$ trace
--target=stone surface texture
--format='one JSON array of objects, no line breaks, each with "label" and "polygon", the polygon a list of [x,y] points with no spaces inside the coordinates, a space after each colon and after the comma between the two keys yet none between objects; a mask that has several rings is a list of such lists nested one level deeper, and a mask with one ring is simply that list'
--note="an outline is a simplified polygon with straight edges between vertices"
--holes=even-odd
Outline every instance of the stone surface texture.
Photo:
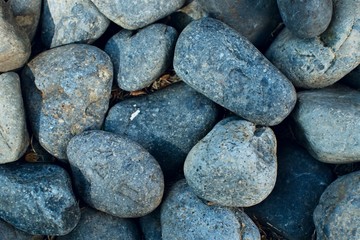
[{"label": "stone surface texture", "polygon": [[8,223],[2,220],[0,220],[0,239],[5,240],[35,240],[32,235],[29,234],[17,229]]},{"label": "stone surface texture", "polygon": [[160,207],[156,209],[156,210],[149,214],[139,219],[139,221],[144,237],[145,240],[161,240],[162,238],[161,222],[160,217]]}]

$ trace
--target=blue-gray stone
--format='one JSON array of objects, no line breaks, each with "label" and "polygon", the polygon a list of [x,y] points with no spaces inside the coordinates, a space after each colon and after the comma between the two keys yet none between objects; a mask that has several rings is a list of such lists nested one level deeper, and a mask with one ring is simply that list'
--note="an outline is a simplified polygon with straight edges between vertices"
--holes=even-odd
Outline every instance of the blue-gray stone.
[{"label": "blue-gray stone", "polygon": [[236,207],[246,207],[255,205],[264,200],[271,192],[275,184],[277,173],[276,146],[276,139],[274,134],[270,128],[266,127],[256,127],[253,123],[243,120],[239,120],[235,118],[227,118],[218,123],[206,136],[193,147],[186,158],[184,166],[184,172],[186,180],[196,195],[206,200],[223,206]]},{"label": "blue-gray stone", "polygon": [[294,88],[290,82],[245,38],[235,31],[220,21],[210,18],[203,18],[189,24],[180,35],[176,45],[174,59],[174,69],[181,79],[195,89],[217,103],[244,118],[259,125],[275,125],[281,122],[290,113],[294,106],[296,101],[296,93]]},{"label": "blue-gray stone", "polygon": [[105,47],[105,51],[110,57],[114,65],[114,75],[119,87],[124,90],[129,91],[135,91],[149,86],[154,81],[161,76],[172,63],[175,44],[178,35],[176,30],[172,27],[161,24],[152,24],[138,31],[123,30],[116,34],[111,38],[110,38]]},{"label": "blue-gray stone", "polygon": [[70,44],[43,52],[37,56],[27,64],[22,73],[22,83],[27,111],[31,126],[35,136],[43,147],[51,154],[60,159],[66,159],[66,147],[71,138],[75,135],[89,129],[100,129],[108,107],[111,90],[113,71],[111,60],[107,54],[94,46],[82,44]]},{"label": "blue-gray stone", "polygon": [[1,183],[0,190],[0,217],[15,227],[21,230],[34,235],[63,235],[67,234],[74,229],[80,218],[80,210],[72,190],[70,177],[64,169],[58,166],[50,164],[13,163],[0,166],[0,179]]},{"label": "blue-gray stone", "polygon": [[110,22],[97,8],[90,0],[69,0],[65,1],[49,0],[44,0],[44,4],[42,14],[42,26],[41,37],[44,44],[49,48],[55,47],[71,43],[92,43],[104,33]]},{"label": "blue-gray stone", "polygon": [[319,203],[314,212],[314,221],[316,228],[317,236],[317,240],[328,239],[343,239],[356,240],[360,239],[360,230],[359,226],[360,218],[360,170],[343,176],[339,178],[328,186],[321,197]]},{"label": "blue-gray stone", "polygon": [[0,219],[0,239],[3,240],[35,240],[33,237],[33,236],[18,229],[17,229],[8,223]]},{"label": "blue-gray stone", "polygon": [[274,190],[264,201],[257,205],[244,210],[250,215],[254,217],[264,226],[280,234],[290,240],[296,240],[311,239],[315,227],[312,218],[314,210],[319,200],[321,195],[325,189],[334,179],[330,166],[320,162],[313,158],[306,150],[295,144],[287,142],[279,146],[278,151],[278,175]]},{"label": "blue-gray stone", "polygon": [[216,123],[219,111],[217,106],[208,99],[183,83],[177,83],[151,94],[121,101],[110,109],[109,113],[105,121],[104,130],[125,135],[129,138],[137,142],[150,152],[160,164],[166,176],[174,176],[179,169],[181,169],[186,156],[193,146],[203,137],[207,134]]},{"label": "blue-gray stone", "polygon": [[156,210],[149,214],[145,216],[140,218],[139,221],[144,237],[145,240],[162,240],[161,222],[160,217],[160,207],[156,209]]},{"label": "blue-gray stone", "polygon": [[92,207],[112,215],[125,218],[141,217],[153,211],[160,203],[162,198],[164,187],[163,175],[159,166],[155,159],[143,148],[135,142],[120,135],[98,130],[93,130],[82,133],[72,138],[67,148],[67,152],[73,175],[75,187],[84,201]]}]

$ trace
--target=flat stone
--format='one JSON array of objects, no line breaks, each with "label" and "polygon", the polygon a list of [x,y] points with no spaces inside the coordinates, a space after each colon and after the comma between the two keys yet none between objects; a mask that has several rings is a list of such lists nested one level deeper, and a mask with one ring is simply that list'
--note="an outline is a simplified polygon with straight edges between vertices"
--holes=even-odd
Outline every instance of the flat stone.
[{"label": "flat stone", "polygon": [[29,57],[31,52],[31,48],[30,41],[27,35],[17,24],[10,6],[10,2],[0,1],[0,47],[1,45],[0,53],[0,72],[5,72],[17,69],[23,66],[27,61]]},{"label": "flat stone", "polygon": [[104,15],[112,21],[122,27],[126,29],[133,30],[142,28],[156,21],[169,15],[173,12],[180,8],[185,2],[185,0],[174,0],[170,1],[166,0],[154,0],[150,1],[146,0],[139,0],[135,1],[129,0],[91,0]]},{"label": "flat stone", "polygon": [[138,31],[123,30],[116,34],[111,38],[110,38],[105,47],[105,52],[107,52],[111,59],[114,65],[114,75],[119,87],[124,90],[129,91],[135,91],[147,87],[164,73],[167,68],[172,64],[173,56],[176,40],[178,36],[177,31],[172,27],[161,24],[152,24]]},{"label": "flat stone", "polygon": [[317,38],[307,39],[301,39],[292,34],[288,29],[284,29],[273,42],[266,53],[266,57],[291,80],[295,86],[305,88],[322,88],[331,85],[339,80],[360,64],[360,5],[360,1],[346,0],[333,1],[333,18],[327,30]]},{"label": "flat stone", "polygon": [[144,237],[145,240],[161,240],[162,238],[161,224],[160,215],[160,207],[156,209],[156,210],[149,214],[139,219],[140,226],[143,233]]},{"label": "flat stone", "polygon": [[4,221],[0,219],[0,239],[5,240],[15,240],[13,239],[20,240],[34,240],[32,235],[29,234],[17,229],[11,225]]},{"label": "flat stone", "polygon": [[316,227],[317,237],[318,240],[323,239],[344,239],[355,240],[360,239],[360,232],[359,228],[360,216],[360,170],[343,176],[339,178],[330,185],[328,187],[322,195],[320,199],[319,203],[314,212],[314,222]]},{"label": "flat stone", "polygon": [[42,15],[42,28],[41,37],[43,42],[47,47],[51,48],[71,43],[92,43],[102,35],[108,27],[110,22],[97,8],[90,0],[69,0],[65,1],[49,0],[45,0]]},{"label": "flat stone", "polygon": [[227,118],[218,123],[207,135],[192,148],[187,157],[184,166],[184,172],[186,180],[197,196],[223,206],[238,207],[247,207],[257,204],[265,199],[271,192],[275,184],[277,172],[276,149],[276,139],[274,134],[270,128],[266,127],[256,127],[253,123],[235,118]]},{"label": "flat stone", "polygon": [[181,79],[195,89],[217,103],[244,118],[259,125],[275,125],[281,122],[290,113],[294,106],[296,101],[296,94],[293,86],[248,40],[232,29],[220,21],[210,18],[203,18],[189,24],[180,35],[175,49],[174,62],[174,69]]},{"label": "flat stone", "polygon": [[51,154],[60,159],[67,159],[66,152],[66,147],[71,138],[75,135],[89,129],[100,129],[108,107],[111,90],[113,70],[111,61],[108,55],[99,49],[93,46],[82,44],[70,44],[43,52],[34,58],[31,62],[27,64],[22,73],[22,82],[27,110],[28,115],[34,135],[38,138],[41,145]]},{"label": "flat stone", "polygon": [[107,131],[122,134],[137,142],[150,152],[160,164],[166,176],[174,176],[182,167],[187,154],[198,141],[207,134],[216,123],[219,112],[218,108],[214,103],[185,84],[183,83],[177,83],[151,94],[121,101],[110,109],[105,121],[104,129]]},{"label": "flat stone", "polygon": [[[174,185],[162,205],[161,212],[162,238],[164,240],[202,239],[212,240],[247,239],[254,239],[260,240],[260,235],[257,228],[256,229],[258,234],[250,233],[254,229],[239,221],[240,215],[227,208],[218,206],[207,205],[194,194],[191,189],[183,179]],[[258,236],[255,238],[248,238],[248,236]]]},{"label": "flat stone", "polygon": [[92,130],[78,135],[71,139],[67,149],[67,153],[73,174],[75,186],[80,195],[87,204],[99,210],[118,217],[129,218],[144,216],[154,210],[160,203],[162,198],[164,187],[163,175],[159,166],[155,159],[143,148],[135,142],[120,135],[97,130]]},{"label": "flat stone", "polygon": [[112,216],[102,212],[93,209],[88,207],[81,208],[81,217],[79,222],[75,229],[70,233],[68,235],[57,237],[58,240],[97,240],[101,239],[122,240],[139,240],[141,239],[139,230],[136,224],[133,220],[129,219],[124,219]]},{"label": "flat stone", "polygon": [[319,200],[321,195],[325,189],[334,179],[330,166],[320,162],[315,159],[304,149],[296,144],[287,142],[278,147],[278,175],[274,190],[271,193],[264,201],[250,208],[244,209],[247,213],[257,219],[260,223],[273,231],[278,233],[290,240],[294,240],[311,239],[315,227],[312,218],[314,210]]},{"label": "flat stone", "polygon": [[313,157],[323,162],[339,164],[358,162],[360,159],[360,92],[347,87],[339,85],[332,87],[316,90],[309,90],[298,93],[299,100],[297,105],[292,114],[294,132],[297,139],[310,153]]},{"label": "flat stone", "polygon": [[29,138],[26,126],[26,121],[19,76],[13,72],[0,74],[0,110],[1,114],[0,121],[0,163],[12,162],[18,160],[25,152],[29,144]]},{"label": "flat stone", "polygon": [[75,227],[79,220],[80,216],[80,210],[72,190],[70,177],[64,169],[56,165],[48,164],[12,163],[0,166],[0,179],[1,183],[0,190],[0,217],[15,227],[21,230],[34,235],[64,235],[68,233]]}]

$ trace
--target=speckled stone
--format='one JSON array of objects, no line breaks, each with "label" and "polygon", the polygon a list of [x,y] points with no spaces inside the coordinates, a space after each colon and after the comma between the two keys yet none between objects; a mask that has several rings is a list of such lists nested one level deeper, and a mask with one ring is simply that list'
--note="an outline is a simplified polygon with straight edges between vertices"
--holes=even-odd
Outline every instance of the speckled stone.
[{"label": "speckled stone", "polygon": [[332,13],[333,7],[332,0],[310,0],[306,1],[298,0],[293,0],[290,2],[287,0],[277,0],[277,4],[283,21],[285,25],[292,33],[298,37],[303,38],[310,38],[315,37],[319,35],[325,31],[329,25],[332,17]]},{"label": "speckled stone", "polygon": [[1,45],[0,54],[0,72],[5,72],[17,69],[23,66],[27,61],[29,57],[31,52],[31,48],[30,41],[27,35],[16,23],[16,21],[10,7],[10,2],[6,2],[2,0],[0,3],[0,47]]},{"label": "speckled stone", "polygon": [[105,47],[105,52],[107,52],[111,59],[114,65],[114,75],[119,87],[124,90],[129,91],[135,91],[149,86],[154,81],[161,76],[172,63],[175,44],[178,35],[176,30],[172,27],[161,24],[152,24],[138,31],[123,30],[113,36],[107,43]]},{"label": "speckled stone", "polygon": [[226,25],[219,21],[211,18],[203,18],[189,24],[180,35],[176,45],[174,59],[174,69],[181,79],[195,89],[217,103],[244,118],[259,125],[275,125],[281,122],[290,113],[294,106],[296,101],[296,94],[293,86],[248,40]]},{"label": "speckled stone", "polygon": [[67,153],[73,174],[75,186],[83,200],[91,206],[99,210],[118,217],[128,218],[144,216],[154,210],[160,203],[162,198],[164,187],[163,175],[159,166],[155,159],[143,148],[135,142],[120,135],[106,132],[93,130],[78,135],[71,139],[67,149]]},{"label": "speckled stone", "polygon": [[25,113],[21,91],[19,76],[13,72],[8,72],[0,75],[0,149],[0,163],[4,163],[16,161],[23,155],[27,148],[29,143],[29,138],[26,125]]},{"label": "speckled stone", "polygon": [[338,85],[332,87],[316,90],[309,90],[298,93],[299,101],[292,114],[294,132],[297,139],[310,153],[313,157],[323,162],[340,164],[360,161],[360,92],[347,87]]},{"label": "speckled stone", "polygon": [[108,27],[110,22],[97,8],[90,0],[68,0],[64,1],[50,0],[44,0],[44,5],[42,15],[42,28],[41,37],[43,42],[46,46],[51,48],[71,43],[92,43],[102,35]]},{"label": "speckled stone", "polygon": [[101,239],[106,240],[141,240],[140,232],[136,224],[133,220],[127,219],[118,218],[99,211],[93,209],[88,207],[81,208],[81,217],[79,222],[75,229],[70,233],[68,235],[57,237],[57,240],[97,240]]},{"label": "speckled stone", "polygon": [[0,179],[1,183],[0,190],[0,217],[12,225],[21,230],[34,235],[64,235],[68,233],[75,227],[79,220],[80,216],[80,210],[72,190],[70,177],[64,169],[58,166],[49,164],[12,163],[0,166]]},{"label": "speckled stone", "polygon": [[161,240],[162,238],[161,224],[160,215],[160,207],[156,209],[156,210],[149,214],[145,216],[140,218],[139,221],[144,237],[145,240]]},{"label": "speckled stone", "polygon": [[189,185],[199,197],[223,206],[238,207],[247,207],[257,204],[265,199],[271,192],[275,184],[277,172],[276,147],[276,139],[274,134],[270,128],[266,127],[257,127],[252,123],[234,118],[227,118],[218,123],[207,135],[192,148],[187,157],[184,166],[184,171],[185,177]]},{"label": "speckled stone", "polygon": [[146,0],[115,0],[117,1],[109,0],[91,0],[106,17],[117,24],[126,29],[133,30],[142,28],[160,19],[165,17],[180,8],[185,2],[185,0],[174,0],[170,1],[166,0],[154,0],[150,1]]},{"label": "speckled stone", "polygon": [[152,154],[161,166],[165,175],[170,177],[174,176],[179,169],[181,169],[186,156],[193,146],[203,137],[207,134],[216,123],[219,112],[218,107],[208,99],[183,83],[177,83],[151,94],[121,101],[110,109],[105,121],[104,130],[124,135],[140,144]]},{"label": "speckled stone", "polygon": [[360,239],[360,230],[359,226],[360,218],[360,170],[343,176],[339,178],[330,185],[328,187],[322,195],[320,199],[319,203],[314,212],[314,221],[316,228],[317,236],[317,240],[328,239],[343,239],[356,240]]},{"label": "speckled stone", "polygon": [[66,159],[66,147],[71,138],[75,135],[89,129],[100,129],[108,107],[111,89],[113,72],[111,60],[107,54],[99,49],[93,46],[82,44],[70,44],[43,52],[34,58],[24,69],[22,73],[22,78],[23,92],[25,95],[25,104],[27,108],[27,112],[34,135],[38,138],[41,145],[51,154],[60,159]]},{"label": "speckled stone", "polygon": [[35,240],[32,235],[29,234],[17,229],[11,225],[4,221],[0,219],[0,239],[3,240]]},{"label": "speckled stone", "polygon": [[236,214],[230,209],[223,207],[207,205],[194,194],[189,186],[187,185],[185,180],[181,180],[173,186],[163,204],[161,210],[162,239],[165,240],[202,239],[211,240],[224,240],[235,239],[260,240],[259,230],[255,227],[255,229],[243,223],[249,221],[248,216],[244,222],[239,222],[241,218],[240,214]]},{"label": "speckled stone", "polygon": [[360,1],[346,0],[336,0],[332,2],[334,6],[332,20],[327,30],[317,38],[307,39],[301,39],[292,34],[288,29],[284,29],[273,42],[266,53],[266,57],[291,80],[295,86],[305,88],[322,88],[331,85],[339,80],[360,64],[360,5]]}]

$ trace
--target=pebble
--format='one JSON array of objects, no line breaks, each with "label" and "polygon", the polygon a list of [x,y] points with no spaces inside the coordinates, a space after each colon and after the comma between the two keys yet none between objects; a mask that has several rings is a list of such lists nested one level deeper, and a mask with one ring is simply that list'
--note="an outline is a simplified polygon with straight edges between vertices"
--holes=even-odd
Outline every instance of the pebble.
[{"label": "pebble", "polygon": [[166,176],[174,176],[183,165],[187,154],[196,143],[207,134],[216,123],[219,113],[219,109],[214,103],[185,84],[183,83],[176,83],[164,89],[162,89],[154,93],[122,101],[111,108],[106,118],[104,127],[105,131],[113,132],[118,134],[122,134],[137,142],[150,152],[160,164]]},{"label": "pebble", "polygon": [[298,145],[289,141],[278,147],[278,175],[274,190],[263,202],[250,208],[245,209],[246,213],[255,218],[264,226],[280,234],[290,240],[294,240],[311,239],[315,227],[312,218],[314,210],[319,200],[321,195],[325,189],[334,179],[330,166],[316,160],[304,149]]},{"label": "pebble", "polygon": [[124,90],[129,91],[135,91],[147,87],[164,73],[172,63],[175,45],[178,35],[176,30],[172,27],[161,24],[152,24],[138,31],[123,30],[113,36],[107,43],[105,47],[105,51],[110,57],[114,65],[114,75],[119,87]]},{"label": "pebble", "polygon": [[318,240],[325,239],[343,239],[356,240],[360,239],[360,231],[359,227],[360,217],[360,171],[357,171],[343,176],[339,178],[326,188],[320,199],[319,203],[314,212],[314,222],[316,227],[317,237]]},{"label": "pebble", "polygon": [[45,0],[42,15],[42,28],[41,37],[43,42],[48,48],[52,48],[71,43],[92,43],[102,35],[108,27],[110,22],[97,8],[90,0],[69,0],[65,1],[49,0]]},{"label": "pebble", "polygon": [[160,215],[160,207],[156,209],[156,210],[149,214],[139,219],[140,226],[143,233],[144,237],[145,240],[161,240],[162,238],[161,222]]},{"label": "pebble", "polygon": [[67,149],[67,153],[73,174],[75,186],[83,200],[92,207],[99,210],[118,217],[125,218],[141,217],[153,211],[160,203],[162,198],[164,187],[163,175],[159,166],[155,159],[143,148],[135,142],[120,135],[97,130],[92,130],[78,135],[71,139]]},{"label": "pebble", "polygon": [[75,229],[70,233],[68,235],[57,237],[57,240],[97,240],[101,239],[116,240],[139,240],[141,239],[139,231],[136,224],[133,220],[129,219],[124,219],[115,217],[99,211],[92,209],[88,207],[81,208],[81,217],[79,222]]},{"label": "pebble", "polygon": [[0,179],[1,183],[0,190],[0,218],[1,218],[15,227],[21,230],[34,235],[64,235],[74,229],[80,218],[80,210],[72,190],[70,177],[64,169],[58,166],[49,164],[12,163],[0,166]]},{"label": "pebble", "polygon": [[296,101],[296,93],[293,86],[250,42],[235,31],[220,21],[210,18],[203,18],[189,24],[180,35],[176,45],[174,60],[174,69],[181,79],[195,89],[215,102],[247,120],[260,125],[275,125],[281,122],[290,113],[294,106]]},{"label": "pebble", "polygon": [[[161,212],[162,240],[169,240],[197,239],[216,240],[242,239],[253,240],[260,240],[259,230],[255,227],[246,225],[242,222],[239,222],[241,216],[229,209],[224,207],[207,205],[194,194],[189,186],[187,185],[185,180],[179,180],[171,189],[167,197],[162,205]],[[244,222],[249,221],[248,216]]]},{"label": "pebble", "polygon": [[360,1],[346,0],[333,1],[334,6],[333,11],[333,18],[327,30],[317,38],[307,39],[301,39],[292,34],[288,29],[284,29],[277,37],[266,52],[266,57],[291,80],[296,87],[307,88],[322,88],[331,85],[339,80],[360,64],[360,5]]},{"label": "pebble", "polygon": [[108,107],[111,89],[113,72],[111,60],[107,54],[99,49],[93,46],[82,44],[70,44],[43,52],[34,58],[31,62],[27,64],[22,73],[22,78],[23,92],[25,95],[25,103],[28,115],[34,135],[38,138],[40,143],[49,153],[58,158],[63,160],[67,159],[66,152],[66,147],[71,138],[75,135],[90,129],[100,129]]},{"label": "pebble", "polygon": [[360,161],[360,92],[344,86],[337,85],[332,87],[316,90],[309,90],[298,93],[298,103],[292,114],[294,132],[297,139],[310,153],[313,157],[320,161],[328,163],[341,164]]},{"label": "pebble", "polygon": [[218,123],[206,136],[193,147],[186,158],[184,166],[184,172],[186,180],[197,196],[223,206],[236,207],[247,207],[257,204],[265,199],[271,192],[275,184],[277,172],[276,147],[276,139],[274,134],[270,128],[266,127],[256,127],[253,123],[243,120],[239,120],[235,118],[227,118]]},{"label": "pebble", "polygon": [[29,138],[26,123],[25,113],[21,91],[19,76],[13,72],[0,74],[0,110],[1,114],[0,121],[0,164],[18,160],[25,152],[29,144]]},{"label": "pebble", "polygon": [[4,1],[0,1],[0,44],[1,48],[0,51],[0,73],[9,71],[17,69],[23,66],[27,61],[29,57],[31,52],[31,48],[30,41],[26,33],[18,26],[17,26],[15,18],[11,10],[10,3]]},{"label": "pebble", "polygon": [[35,240],[32,235],[29,234],[17,229],[11,225],[4,221],[0,219],[0,239],[3,240],[15,240],[13,239],[20,240]]},{"label": "pebble", "polygon": [[185,2],[185,0],[174,0],[170,1],[166,0],[154,0],[150,1],[146,0],[139,0],[135,1],[129,0],[91,0],[104,15],[112,21],[124,28],[129,30],[133,30],[142,28],[156,21],[169,15],[173,12],[180,8]]}]

